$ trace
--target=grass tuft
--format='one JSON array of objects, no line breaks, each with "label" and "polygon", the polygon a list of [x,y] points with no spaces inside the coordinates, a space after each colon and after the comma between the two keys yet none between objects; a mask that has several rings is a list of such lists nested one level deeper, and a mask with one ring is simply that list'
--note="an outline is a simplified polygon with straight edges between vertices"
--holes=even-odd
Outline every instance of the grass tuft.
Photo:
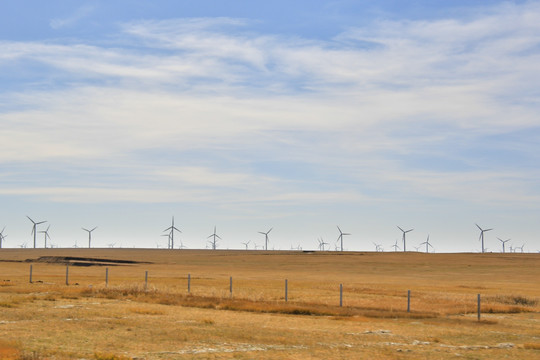
[{"label": "grass tuft", "polygon": [[94,359],[99,360],[131,360],[131,358],[129,357],[124,356],[120,355],[110,354],[99,353],[95,353],[94,355]]},{"label": "grass tuft", "polygon": [[535,307],[538,303],[538,299],[534,298],[529,298],[524,296],[518,295],[498,295],[496,296],[488,297],[486,300],[502,304],[513,305],[528,306]]}]

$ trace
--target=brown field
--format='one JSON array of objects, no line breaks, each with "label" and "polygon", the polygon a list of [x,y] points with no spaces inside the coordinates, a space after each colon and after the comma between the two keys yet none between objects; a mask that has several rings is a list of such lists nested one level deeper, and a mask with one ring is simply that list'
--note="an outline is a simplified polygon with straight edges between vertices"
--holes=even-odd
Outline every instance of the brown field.
[{"label": "brown field", "polygon": [[[464,254],[293,252],[109,249],[1,249],[0,257],[0,359],[456,359],[540,359],[540,254]],[[145,262],[132,264],[65,259],[57,257],[72,257]],[[477,293],[482,295],[482,320],[477,320]],[[339,306],[339,284],[343,284],[343,307]],[[69,267],[69,286],[65,285],[66,262],[72,263]],[[407,313],[407,290],[411,290],[411,311]],[[285,303],[284,280],[288,279],[288,301]],[[191,277],[191,292],[187,291],[187,275]],[[33,283],[29,283],[30,265],[33,271]],[[230,276],[233,280],[233,294],[229,290]],[[109,273],[109,283],[105,283],[106,267]],[[148,284],[145,289],[145,271],[148,271]]]}]

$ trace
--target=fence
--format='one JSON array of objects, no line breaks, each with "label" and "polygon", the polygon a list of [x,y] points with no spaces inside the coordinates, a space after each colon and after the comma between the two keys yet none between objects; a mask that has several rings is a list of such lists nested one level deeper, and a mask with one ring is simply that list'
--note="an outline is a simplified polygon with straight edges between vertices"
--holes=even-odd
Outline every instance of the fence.
[{"label": "fence", "polygon": [[[347,288],[341,282],[335,289],[335,302],[327,301],[326,305],[344,307],[344,303],[348,306],[352,306],[356,305],[352,301],[347,305]],[[290,288],[289,279],[284,279],[282,291],[282,296],[262,295],[255,298],[255,300],[275,300],[289,302],[290,298]],[[191,294],[198,289],[194,287],[192,273],[188,273],[185,279],[185,292]],[[72,278],[70,283],[70,266],[66,264],[65,271],[65,286],[80,285]],[[142,273],[140,278],[144,291],[148,291],[149,287],[149,271],[145,270],[143,278]],[[102,279],[105,288],[109,287],[111,279],[108,267],[105,267]],[[411,290],[407,290],[406,295],[406,303],[404,300],[403,307],[406,304],[406,312],[410,313],[412,308],[411,299]],[[481,294],[476,294],[476,310],[478,321],[481,321]],[[229,275],[228,297],[233,298],[233,277]],[[30,265],[29,272],[29,283],[34,283],[35,272],[33,265]],[[173,287],[167,285],[167,290],[182,288],[181,282],[184,278],[180,277]],[[206,288],[200,293],[203,295],[208,295],[208,284],[203,286],[202,281],[199,284],[201,288]],[[414,311],[421,312],[427,310],[418,304]],[[119,280],[124,284],[129,283],[124,276]],[[294,301],[302,302],[305,298],[300,297]],[[351,288],[351,296],[358,292]],[[100,283],[102,282],[94,276],[91,280],[96,280]],[[472,312],[469,305],[465,312]],[[215,291],[210,291],[210,295],[215,295]],[[55,279],[59,279],[59,275],[54,275]],[[399,303],[395,310],[400,310]],[[242,294],[245,298],[246,291]],[[155,285],[153,289],[158,289]],[[88,276],[82,276],[86,277],[88,282]],[[133,278],[136,284],[136,278]],[[238,284],[234,287],[239,287]],[[53,275],[48,274],[49,277]],[[402,296],[397,294],[398,297]],[[38,282],[43,283],[43,281]]]}]

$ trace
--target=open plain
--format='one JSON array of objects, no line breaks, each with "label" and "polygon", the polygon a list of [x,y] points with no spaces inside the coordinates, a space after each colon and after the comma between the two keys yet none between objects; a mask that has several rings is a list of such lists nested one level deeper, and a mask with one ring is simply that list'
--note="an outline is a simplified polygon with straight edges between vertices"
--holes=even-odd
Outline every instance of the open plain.
[{"label": "open plain", "polygon": [[[9,359],[463,359],[540,359],[540,254],[456,254],[269,251],[154,250],[134,249],[1,249],[0,254],[0,358]],[[481,295],[481,319],[477,318],[477,294]],[[410,312],[407,311],[407,293],[410,289]],[[340,307],[340,283],[344,288]]]}]

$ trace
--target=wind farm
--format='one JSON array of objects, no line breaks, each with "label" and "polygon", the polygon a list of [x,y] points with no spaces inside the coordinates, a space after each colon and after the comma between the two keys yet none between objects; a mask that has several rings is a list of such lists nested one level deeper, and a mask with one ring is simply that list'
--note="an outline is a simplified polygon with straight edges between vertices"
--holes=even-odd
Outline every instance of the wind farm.
[{"label": "wind farm", "polygon": [[[379,236],[376,243],[368,238],[357,238],[353,237],[351,242],[353,249],[349,250],[344,247],[344,237],[353,235],[342,231],[340,227],[336,226],[339,234],[334,245],[324,241],[322,236],[315,237],[316,246],[296,242],[296,244],[291,246],[291,250],[303,251],[337,251],[348,252],[369,251],[371,244],[375,246],[375,252],[384,252],[385,247],[395,251],[408,252],[406,243],[415,240],[407,239],[407,234],[411,233],[414,229],[403,230],[400,226],[396,226],[402,234],[401,242],[402,246],[398,245],[398,239],[393,242],[381,242]],[[193,239],[193,231],[188,246],[183,242],[175,238],[175,233],[179,234],[183,233],[175,224],[175,217],[171,216],[171,226],[156,236],[167,238],[167,250],[181,250],[186,248],[219,250],[220,245],[218,241],[223,239],[218,233],[216,225],[212,234],[206,236],[207,242],[199,242]],[[258,245],[251,240],[239,238],[228,243],[227,249],[241,249],[248,250],[251,243],[254,250],[279,251],[288,247],[278,245],[269,248],[270,238],[269,234],[273,231],[274,226],[266,231],[256,232],[264,236],[264,242],[262,246]],[[34,222],[28,215],[27,217],[33,224],[30,238],[31,242],[36,244],[34,248],[40,248],[37,244],[37,233],[43,234],[44,238],[43,248],[51,247],[78,248],[76,237],[74,243],[52,244],[49,232],[51,226],[50,222],[45,230],[38,230],[38,226],[48,221]],[[496,237],[501,246],[499,251],[494,243],[489,253],[498,252],[505,253],[526,252],[524,242],[519,246],[511,244],[507,245],[512,239],[504,239]],[[474,252],[487,253],[489,249],[486,245],[489,241],[484,237],[486,232],[494,230],[493,228],[483,229],[477,224],[473,223],[480,232],[478,240],[480,244],[479,250],[472,247],[460,249],[453,252]],[[0,247],[15,247],[26,248],[27,243],[25,237],[19,237],[6,244],[4,239],[8,236],[4,233],[5,226],[0,234]],[[439,249],[435,249],[431,241],[430,234],[425,241],[416,240],[413,244],[414,251],[418,251],[420,247],[424,247],[426,254],[435,251],[449,252]],[[105,234],[105,239],[97,247],[115,247],[118,242],[115,238]],[[93,233],[98,227],[96,226],[90,229],[84,227],[80,228],[88,234],[88,248],[96,247],[92,237]],[[123,243],[117,246],[124,247],[151,248],[154,246],[137,246],[127,243]],[[163,248],[156,238],[149,243],[155,243],[157,248]],[[539,252],[540,250],[529,249],[530,252]]]},{"label": "wind farm", "polygon": [[252,359],[527,360],[540,358],[540,237],[537,224],[540,213],[540,102],[538,96],[540,65],[540,0],[380,1],[74,1],[0,1],[0,274],[0,360],[115,360]]}]

